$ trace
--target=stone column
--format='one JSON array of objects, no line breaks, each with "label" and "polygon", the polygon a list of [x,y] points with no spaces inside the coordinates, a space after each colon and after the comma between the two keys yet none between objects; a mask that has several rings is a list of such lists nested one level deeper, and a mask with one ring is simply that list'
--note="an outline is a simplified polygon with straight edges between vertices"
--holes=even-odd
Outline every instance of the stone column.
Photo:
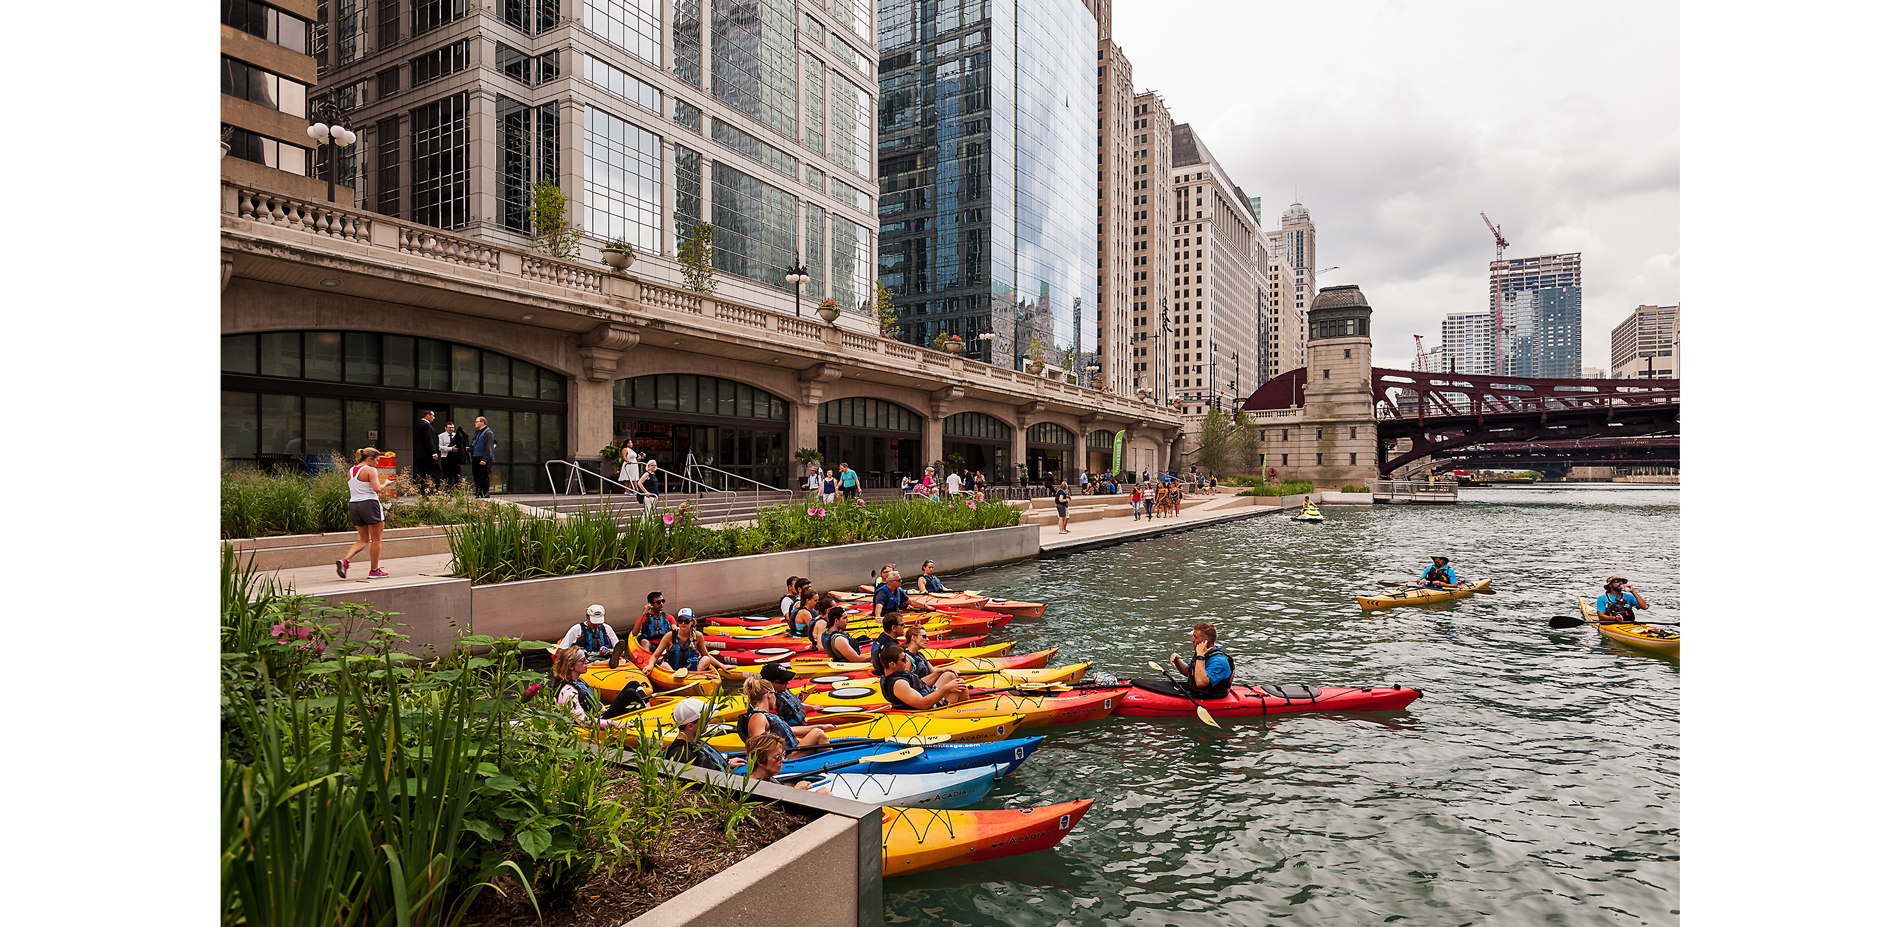
[{"label": "stone column", "polygon": [[[824,401],[824,384],[838,380],[843,370],[836,364],[820,363],[800,371],[798,377],[799,394],[791,410],[790,433],[788,437],[791,451],[794,455],[799,448],[818,448],[817,406]],[[788,454],[788,475],[792,486],[797,487],[804,477],[804,465]]]},{"label": "stone column", "polygon": [[1042,399],[1032,401],[1015,406],[1016,414],[1011,433],[1010,458],[1010,475],[1013,480],[1016,475],[1018,466],[1026,464],[1027,449],[1026,445],[1027,437],[1026,433],[1032,417],[1047,405]]},{"label": "stone column", "polygon": [[[602,323],[579,338],[580,369],[569,380],[567,439],[569,455],[584,460],[594,456],[594,452],[613,439],[613,387],[621,359],[640,341],[640,332],[636,327],[612,323]],[[556,482],[565,486],[565,476],[557,473]]]},{"label": "stone column", "polygon": [[[949,413],[950,404],[963,397],[965,392],[961,386],[946,386],[930,393],[930,412],[924,425],[922,436],[922,452],[926,465],[943,459],[944,454],[944,443],[943,424]],[[940,476],[947,478],[949,470],[947,464]]]},{"label": "stone column", "polygon": [[1065,478],[1079,485],[1081,481],[1080,473],[1089,469],[1088,447],[1087,442],[1089,433],[1102,427],[1106,416],[1100,410],[1081,414],[1078,418],[1078,428],[1075,439],[1072,465],[1069,473],[1065,474]]}]

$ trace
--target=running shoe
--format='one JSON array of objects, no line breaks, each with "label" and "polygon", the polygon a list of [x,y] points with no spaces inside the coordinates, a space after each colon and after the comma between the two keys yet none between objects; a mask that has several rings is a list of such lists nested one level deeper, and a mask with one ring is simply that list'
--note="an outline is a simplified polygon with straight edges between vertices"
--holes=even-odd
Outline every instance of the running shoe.
[{"label": "running shoe", "polygon": [[375,569],[370,572],[369,577],[372,578],[384,578],[390,575],[386,571],[379,569]]},{"label": "running shoe", "polygon": [[337,560],[335,563],[336,574],[341,578],[346,579],[349,566],[349,561],[345,560]]}]

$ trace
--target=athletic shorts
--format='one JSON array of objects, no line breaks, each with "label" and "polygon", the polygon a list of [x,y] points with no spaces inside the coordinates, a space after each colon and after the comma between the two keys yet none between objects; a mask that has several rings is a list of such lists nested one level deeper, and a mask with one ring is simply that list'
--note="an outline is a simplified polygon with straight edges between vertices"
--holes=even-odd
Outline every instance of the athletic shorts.
[{"label": "athletic shorts", "polygon": [[360,500],[349,503],[349,514],[352,525],[359,527],[380,524],[385,520],[381,500]]}]

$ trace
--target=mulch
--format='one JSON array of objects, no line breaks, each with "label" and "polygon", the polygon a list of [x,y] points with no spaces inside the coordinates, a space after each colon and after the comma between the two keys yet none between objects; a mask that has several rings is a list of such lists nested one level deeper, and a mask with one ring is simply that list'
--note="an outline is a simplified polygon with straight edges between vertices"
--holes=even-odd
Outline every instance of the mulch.
[{"label": "mulch", "polygon": [[[708,879],[805,825],[811,818],[804,812],[787,809],[775,803],[757,802],[749,820],[738,827],[730,844],[714,822],[705,817],[678,817],[662,858],[656,864],[649,860],[637,874],[635,860],[627,859],[601,870],[569,900],[551,903],[544,897],[539,919],[519,886],[505,879],[473,905],[462,927],[538,927],[545,924],[566,927],[618,927]],[[688,794],[687,802],[705,802],[698,789]],[[620,795],[635,789],[631,782],[613,788]]]}]

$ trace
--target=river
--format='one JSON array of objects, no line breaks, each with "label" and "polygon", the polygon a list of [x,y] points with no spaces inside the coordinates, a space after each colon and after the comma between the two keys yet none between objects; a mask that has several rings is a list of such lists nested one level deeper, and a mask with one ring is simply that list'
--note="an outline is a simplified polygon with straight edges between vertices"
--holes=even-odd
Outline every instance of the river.
[{"label": "river", "polygon": [[[1093,672],[1156,677],[1146,662],[1189,650],[1189,626],[1213,620],[1243,682],[1418,686],[1425,695],[1405,711],[1222,719],[1218,730],[1192,720],[1123,717],[1027,732],[1048,735],[1040,751],[973,808],[1020,808],[1091,797],[1096,805],[1056,849],[885,880],[887,924],[1044,925],[1676,924],[1679,919],[1679,663],[1606,644],[1592,629],[1551,630],[1549,616],[1576,616],[1575,595],[1596,595],[1610,572],[1628,577],[1660,621],[1678,621],[1679,516],[1677,487],[1619,486],[1467,489],[1456,506],[1326,506],[1324,526],[1302,526],[1274,514],[1066,556],[959,574],[950,585],[1050,604],[1045,617],[1016,621],[1007,636],[1025,650],[1060,645],[1059,662],[1095,661]],[[1418,573],[1441,548],[1462,578],[1492,578],[1496,592],[1436,606],[1362,612],[1351,597]]]}]

